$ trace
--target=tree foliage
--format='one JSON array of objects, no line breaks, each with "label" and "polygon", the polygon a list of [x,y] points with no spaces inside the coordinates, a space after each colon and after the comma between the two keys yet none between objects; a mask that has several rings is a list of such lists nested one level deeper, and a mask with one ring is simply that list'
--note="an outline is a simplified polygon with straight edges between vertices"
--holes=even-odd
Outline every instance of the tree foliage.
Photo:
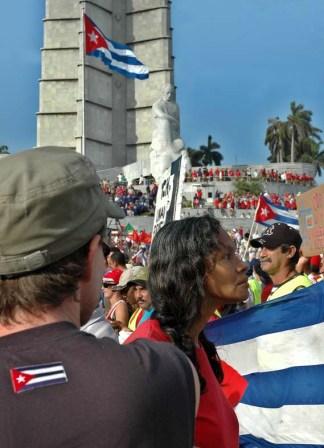
[{"label": "tree foliage", "polygon": [[278,117],[268,119],[268,126],[266,130],[265,143],[268,147],[270,151],[270,155],[267,159],[271,162],[301,162],[307,160],[315,161],[320,152],[321,136],[322,130],[312,125],[312,111],[304,109],[304,106],[294,101],[290,103],[290,113],[285,122]]},{"label": "tree foliage", "polygon": [[247,179],[237,179],[234,183],[234,189],[235,193],[242,195],[249,193],[257,195],[261,194],[263,192],[263,188],[262,184],[259,180],[255,179],[245,180]]},{"label": "tree foliage", "polygon": [[9,154],[9,149],[7,145],[0,145],[0,154]]},{"label": "tree foliage", "polygon": [[208,135],[207,145],[202,145],[197,149],[192,148],[188,147],[188,154],[191,161],[192,166],[204,166],[213,165],[220,166],[223,159],[222,154],[217,150],[221,147],[218,143],[213,141],[211,135]]}]

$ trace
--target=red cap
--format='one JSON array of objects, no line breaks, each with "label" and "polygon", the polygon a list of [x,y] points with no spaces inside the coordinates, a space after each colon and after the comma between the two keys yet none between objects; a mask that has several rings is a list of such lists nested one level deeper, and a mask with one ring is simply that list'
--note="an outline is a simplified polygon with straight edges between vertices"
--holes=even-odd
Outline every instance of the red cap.
[{"label": "red cap", "polygon": [[310,265],[313,266],[320,267],[321,262],[321,258],[320,255],[316,255],[318,256],[312,256],[310,259]]},{"label": "red cap", "polygon": [[117,285],[119,282],[120,277],[123,272],[121,269],[116,268],[109,272],[103,275],[103,281],[109,283],[113,285]]}]

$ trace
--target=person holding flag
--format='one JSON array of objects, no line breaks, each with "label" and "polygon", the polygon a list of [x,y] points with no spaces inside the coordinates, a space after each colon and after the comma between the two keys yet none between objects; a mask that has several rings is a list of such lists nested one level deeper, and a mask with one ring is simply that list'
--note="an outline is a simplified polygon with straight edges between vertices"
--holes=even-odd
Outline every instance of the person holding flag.
[{"label": "person holding flag", "polygon": [[282,222],[277,222],[266,229],[259,238],[252,239],[250,243],[252,247],[261,249],[260,254],[261,269],[268,274],[273,282],[273,287],[267,300],[271,300],[291,293],[299,289],[313,285],[307,276],[300,274],[296,271],[302,239],[299,232],[295,229]]}]

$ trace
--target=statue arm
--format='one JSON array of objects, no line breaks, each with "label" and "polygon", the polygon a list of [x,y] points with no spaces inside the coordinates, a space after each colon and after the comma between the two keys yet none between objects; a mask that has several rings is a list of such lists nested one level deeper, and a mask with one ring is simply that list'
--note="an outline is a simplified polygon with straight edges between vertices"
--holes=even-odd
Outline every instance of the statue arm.
[{"label": "statue arm", "polygon": [[153,104],[152,109],[154,119],[155,118],[160,118],[169,120],[173,121],[177,123],[178,122],[177,118],[174,117],[170,115],[164,111],[160,102],[156,102],[158,103]]}]

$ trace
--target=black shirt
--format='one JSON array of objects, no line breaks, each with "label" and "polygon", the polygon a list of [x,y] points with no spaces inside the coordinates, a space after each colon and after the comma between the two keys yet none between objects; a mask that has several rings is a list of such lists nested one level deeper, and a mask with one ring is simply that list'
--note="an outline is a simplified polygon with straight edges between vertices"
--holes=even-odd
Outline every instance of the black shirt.
[{"label": "black shirt", "polygon": [[[193,448],[194,409],[195,399],[192,371],[184,355],[170,344],[138,341],[127,346],[120,346],[109,338],[99,339],[80,331],[70,323],[60,322],[16,333],[0,338],[0,448],[7,448],[100,448],[143,448]],[[15,394],[9,370],[20,367],[57,363],[63,364],[67,377],[67,383],[46,386]]]}]

